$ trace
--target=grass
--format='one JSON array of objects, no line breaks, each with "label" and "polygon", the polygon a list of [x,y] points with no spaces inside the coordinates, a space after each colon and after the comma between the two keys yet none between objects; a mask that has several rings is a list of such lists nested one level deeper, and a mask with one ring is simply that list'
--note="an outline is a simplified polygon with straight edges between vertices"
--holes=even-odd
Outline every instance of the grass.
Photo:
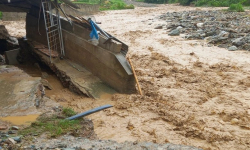
[{"label": "grass", "polygon": [[247,6],[249,6],[250,5],[250,1],[248,0],[196,0],[198,1],[194,1],[196,6],[205,6],[220,7],[230,7],[230,5],[235,4],[241,4]]},{"label": "grass", "polygon": [[128,5],[124,2],[121,0],[107,0],[103,2],[100,6],[100,10],[114,10],[129,9],[134,9],[134,5]]},{"label": "grass", "polygon": [[0,10],[0,19],[2,19],[2,12]]},{"label": "grass", "polygon": [[245,11],[243,7],[240,3],[236,4],[231,4],[229,8],[227,9],[230,11],[243,12]]},{"label": "grass", "polygon": [[101,11],[106,10],[114,10],[129,9],[134,9],[134,5],[128,5],[122,0],[79,0],[76,2],[73,3],[80,4],[100,4],[100,9]]},{"label": "grass", "polygon": [[[43,116],[39,117],[37,121],[32,123],[31,126],[19,131],[18,134],[23,136],[34,135],[40,135],[44,133],[47,133],[49,138],[52,138],[60,136],[70,132],[75,132],[81,128],[81,121],[79,120],[72,120],[58,119],[57,115],[53,115],[49,117],[47,116]],[[61,117],[60,118],[65,118],[73,115],[77,113],[70,108],[64,108],[61,114],[60,113]]]},{"label": "grass", "polygon": [[70,117],[77,114],[76,113],[72,108],[63,108],[63,111],[62,112],[65,116]]},{"label": "grass", "polygon": [[98,0],[79,0],[75,2],[72,3],[81,4],[98,4],[102,1]]}]

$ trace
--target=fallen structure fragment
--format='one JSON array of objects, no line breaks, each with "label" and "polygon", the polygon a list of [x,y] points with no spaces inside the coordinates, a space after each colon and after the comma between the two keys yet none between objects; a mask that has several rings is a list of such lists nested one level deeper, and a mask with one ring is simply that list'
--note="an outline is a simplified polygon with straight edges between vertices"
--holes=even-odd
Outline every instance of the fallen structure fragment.
[{"label": "fallen structure fragment", "polygon": [[[84,94],[94,98],[98,98],[105,93],[114,93],[118,92],[123,93],[135,93],[135,82],[132,70],[125,57],[128,50],[128,46],[117,39],[107,41],[107,37],[100,35],[98,46],[93,44],[92,44],[89,37],[91,30],[89,26],[76,20],[70,21],[67,16],[66,18],[60,17],[59,10],[59,6],[56,2],[44,1],[40,4],[40,0],[28,1],[30,0],[13,0],[2,4],[9,7],[3,7],[1,3],[0,7],[0,11],[24,11],[28,12],[26,17],[27,47],[56,73],[65,84],[64,85],[69,87],[78,93]],[[21,5],[25,5],[25,10],[21,8],[17,10]],[[111,37],[111,34],[106,33]]]}]

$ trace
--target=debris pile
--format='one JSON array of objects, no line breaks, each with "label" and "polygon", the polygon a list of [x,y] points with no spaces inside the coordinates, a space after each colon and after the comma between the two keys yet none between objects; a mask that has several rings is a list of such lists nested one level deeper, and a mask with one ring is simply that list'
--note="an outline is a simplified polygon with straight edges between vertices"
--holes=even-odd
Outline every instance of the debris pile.
[{"label": "debris pile", "polygon": [[17,38],[10,36],[5,26],[4,25],[0,25],[0,53],[4,54],[3,53],[4,51],[9,50],[16,48],[18,48],[19,45],[18,42]]},{"label": "debris pile", "polygon": [[220,11],[216,10],[217,11],[191,11],[175,12],[171,13],[169,12],[160,16],[159,19],[164,20],[167,22],[166,28],[170,30],[169,35],[172,36],[177,36],[181,34],[185,34],[185,39],[202,39],[206,40],[210,44],[214,44],[218,46],[223,48],[227,48],[230,50],[238,50],[236,49],[250,50],[250,16],[247,12],[243,13],[233,12]]},{"label": "debris pile", "polygon": [[17,132],[19,129],[19,127],[17,126],[13,126],[9,128],[5,125],[0,125],[0,149],[13,149],[16,145],[17,144],[21,142],[22,141],[22,137],[21,136],[17,136]]}]

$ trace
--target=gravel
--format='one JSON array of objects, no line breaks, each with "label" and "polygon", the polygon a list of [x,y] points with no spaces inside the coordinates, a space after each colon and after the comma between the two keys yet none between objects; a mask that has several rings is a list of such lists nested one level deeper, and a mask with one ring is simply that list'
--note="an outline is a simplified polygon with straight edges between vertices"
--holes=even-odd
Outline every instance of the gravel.
[{"label": "gravel", "polygon": [[[184,38],[192,40],[197,39],[201,39],[206,40],[209,44],[213,44],[225,48],[235,49],[236,48],[231,46],[237,46],[237,49],[250,50],[250,17],[248,12],[238,13],[240,12],[231,12],[216,10],[211,11],[193,11],[173,12],[169,12],[157,17],[159,19],[166,22],[164,28],[170,30],[169,35],[178,28],[181,34],[185,34]],[[178,35],[177,33],[173,35]]]}]

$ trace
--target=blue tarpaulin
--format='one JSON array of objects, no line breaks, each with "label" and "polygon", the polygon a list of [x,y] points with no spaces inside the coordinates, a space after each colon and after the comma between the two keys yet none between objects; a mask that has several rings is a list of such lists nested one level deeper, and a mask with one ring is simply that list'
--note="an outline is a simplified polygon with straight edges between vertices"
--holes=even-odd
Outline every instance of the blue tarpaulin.
[{"label": "blue tarpaulin", "polygon": [[92,20],[90,20],[91,28],[92,30],[90,34],[90,38],[93,39],[95,36],[95,39],[99,39],[99,36],[97,31]]}]

